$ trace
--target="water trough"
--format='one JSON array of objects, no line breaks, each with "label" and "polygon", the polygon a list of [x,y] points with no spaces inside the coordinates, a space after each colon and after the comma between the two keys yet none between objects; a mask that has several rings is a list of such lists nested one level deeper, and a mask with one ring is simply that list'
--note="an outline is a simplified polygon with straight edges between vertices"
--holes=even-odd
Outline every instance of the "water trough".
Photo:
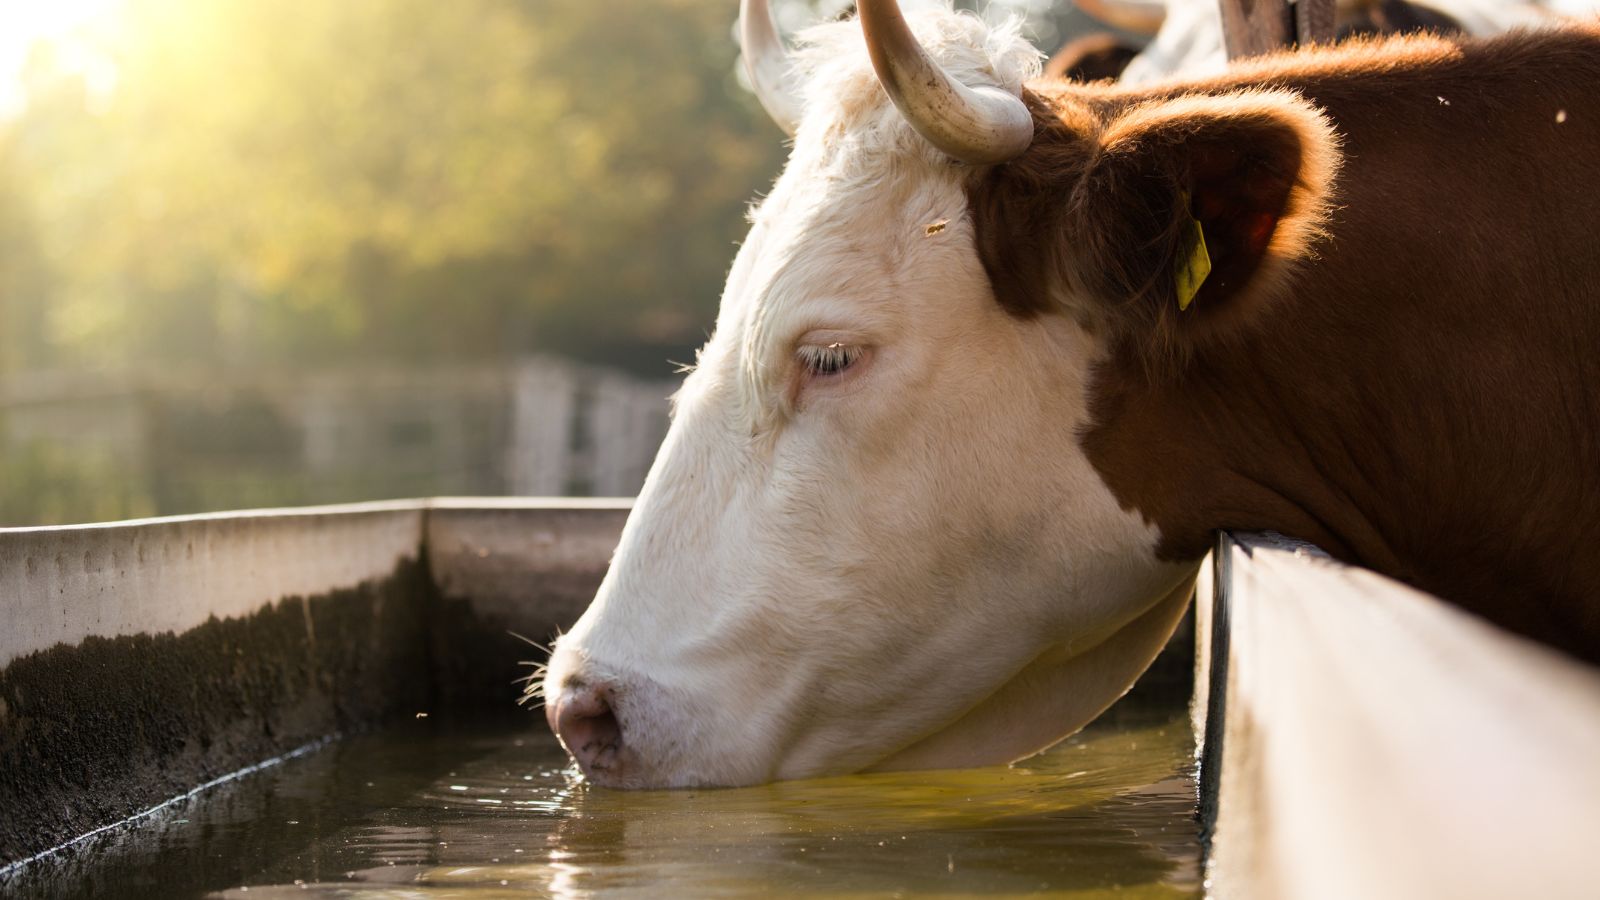
[{"label": "water trough", "polygon": [[407,715],[459,716],[510,707],[515,691],[504,675],[532,653],[510,633],[544,635],[577,617],[599,583],[629,507],[628,500],[496,501],[443,499],[167,518],[80,527],[0,529],[0,787],[0,867],[7,867],[139,813],[215,779],[329,738]]},{"label": "water trough", "polygon": [[1199,673],[1194,713],[1202,744],[1202,812],[1210,834],[1208,886],[1214,895],[1231,898],[1575,898],[1596,896],[1590,853],[1600,837],[1600,671],[1373,572],[1340,564],[1312,546],[1271,535],[1223,535],[1213,555],[1214,573],[1198,593]]},{"label": "water trough", "polygon": [[[628,501],[437,499],[160,519],[80,527],[0,530],[0,893],[35,858],[241,771],[395,719],[471,717],[512,708],[507,674],[529,652],[510,632],[540,637],[577,617],[599,583],[629,508]],[[1339,565],[1312,548],[1268,536],[1224,536],[1199,584],[1194,723],[1201,750],[1200,818],[1209,840],[1207,893],[1224,897],[1584,896],[1592,886],[1584,852],[1600,830],[1600,673],[1369,572]]]}]

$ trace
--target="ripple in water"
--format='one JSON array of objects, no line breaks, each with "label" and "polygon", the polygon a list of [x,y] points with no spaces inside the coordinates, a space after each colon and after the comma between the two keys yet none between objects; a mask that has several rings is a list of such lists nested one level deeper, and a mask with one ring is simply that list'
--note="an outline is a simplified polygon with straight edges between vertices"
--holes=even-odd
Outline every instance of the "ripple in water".
[{"label": "ripple in water", "polygon": [[852,776],[729,790],[621,793],[584,784],[544,729],[453,731],[426,721],[354,738],[247,778],[78,850],[70,857],[32,866],[9,886],[28,896],[217,896],[482,897],[531,893],[561,897],[745,896],[767,894],[863,897],[918,893],[1083,897],[1191,897],[1199,894],[1192,744],[1186,716],[1175,714],[1098,723],[1051,751],[1015,767]]}]

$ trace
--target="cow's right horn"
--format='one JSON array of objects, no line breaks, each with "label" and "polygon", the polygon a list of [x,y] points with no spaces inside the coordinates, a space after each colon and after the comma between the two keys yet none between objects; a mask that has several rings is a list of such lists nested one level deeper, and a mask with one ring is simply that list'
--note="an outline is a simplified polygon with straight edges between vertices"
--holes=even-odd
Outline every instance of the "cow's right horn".
[{"label": "cow's right horn", "polygon": [[801,106],[791,81],[787,53],[772,17],[767,0],[741,0],[740,39],[744,65],[758,99],[777,125],[786,133],[793,136],[799,123]]},{"label": "cow's right horn", "polygon": [[955,80],[931,59],[913,36],[895,0],[859,0],[858,8],[872,64],[888,96],[917,132],[949,156],[973,164],[1002,163],[1023,154],[1033,139],[1033,118],[1022,99],[999,87],[969,87]]}]

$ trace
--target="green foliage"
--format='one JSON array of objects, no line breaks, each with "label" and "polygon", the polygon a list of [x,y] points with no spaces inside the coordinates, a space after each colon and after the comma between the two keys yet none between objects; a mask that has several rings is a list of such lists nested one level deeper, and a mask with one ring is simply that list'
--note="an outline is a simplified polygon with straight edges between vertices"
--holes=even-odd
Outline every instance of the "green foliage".
[{"label": "green foliage", "polygon": [[136,473],[129,471],[125,461],[96,448],[68,448],[52,442],[34,442],[0,456],[0,527],[7,526],[124,519],[153,515],[157,509],[153,498],[146,492]]},{"label": "green foliage", "polygon": [[115,64],[115,86],[98,88],[45,52],[36,54],[28,76],[29,105],[20,120],[0,125],[0,346],[0,370],[49,362],[97,366],[169,363],[264,365],[365,357],[474,357],[549,349],[636,364],[660,373],[665,356],[688,353],[710,324],[745,202],[771,178],[783,153],[780,136],[733,80],[732,0],[453,0],[215,0],[128,0],[103,52]]}]

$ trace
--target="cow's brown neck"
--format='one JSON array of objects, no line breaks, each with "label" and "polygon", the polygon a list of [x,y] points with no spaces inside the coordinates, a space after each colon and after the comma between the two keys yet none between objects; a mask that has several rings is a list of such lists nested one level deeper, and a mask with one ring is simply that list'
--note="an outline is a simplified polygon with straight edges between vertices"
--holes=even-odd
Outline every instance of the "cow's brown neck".
[{"label": "cow's brown neck", "polygon": [[[1197,345],[1178,371],[1154,373],[1137,342],[1127,343],[1096,376],[1094,426],[1082,439],[1090,457],[1117,496],[1160,527],[1166,556],[1202,556],[1218,529],[1269,529],[1316,542],[1338,557],[1377,569],[1475,610],[1503,625],[1596,661],[1600,653],[1600,200],[1600,34],[1581,31],[1469,45],[1450,61],[1407,67],[1405,43],[1390,44],[1398,65],[1373,69],[1374,50],[1361,50],[1361,64],[1340,65],[1335,51],[1306,66],[1288,58],[1194,89],[1220,92],[1250,83],[1295,88],[1327,112],[1343,139],[1343,165],[1325,239],[1279,298],[1228,340]],[[1132,95],[1087,96],[1074,87],[1056,102],[1122,104]],[[973,207],[994,204],[979,187]]]}]

